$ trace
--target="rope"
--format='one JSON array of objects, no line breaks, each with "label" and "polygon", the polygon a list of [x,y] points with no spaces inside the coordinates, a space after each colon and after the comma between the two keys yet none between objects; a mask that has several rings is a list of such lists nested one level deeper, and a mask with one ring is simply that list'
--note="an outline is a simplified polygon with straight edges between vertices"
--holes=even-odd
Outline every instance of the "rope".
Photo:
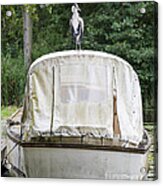
[{"label": "rope", "polygon": [[21,144],[17,142],[10,150],[6,155],[4,159],[4,160],[7,159],[7,158],[16,147],[18,144]]}]

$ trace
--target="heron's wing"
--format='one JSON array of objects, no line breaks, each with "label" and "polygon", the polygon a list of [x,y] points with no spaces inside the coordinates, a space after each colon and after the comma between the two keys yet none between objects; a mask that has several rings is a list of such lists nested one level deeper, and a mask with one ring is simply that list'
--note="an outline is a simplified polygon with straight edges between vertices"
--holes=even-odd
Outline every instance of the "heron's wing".
[{"label": "heron's wing", "polygon": [[72,19],[70,19],[69,22],[69,26],[72,27]]},{"label": "heron's wing", "polygon": [[81,27],[83,33],[84,31],[84,22],[82,18],[80,17],[79,16],[79,20]]},{"label": "heron's wing", "polygon": [[69,20],[69,24],[70,32],[74,31],[73,30],[72,21],[72,19]]}]

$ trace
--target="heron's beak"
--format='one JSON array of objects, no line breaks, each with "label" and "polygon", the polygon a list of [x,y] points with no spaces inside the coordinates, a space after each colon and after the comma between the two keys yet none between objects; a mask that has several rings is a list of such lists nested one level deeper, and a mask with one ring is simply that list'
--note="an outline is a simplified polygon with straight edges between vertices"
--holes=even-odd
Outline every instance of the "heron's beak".
[{"label": "heron's beak", "polygon": [[80,11],[81,13],[81,10],[76,2],[74,5],[76,7],[77,11]]}]

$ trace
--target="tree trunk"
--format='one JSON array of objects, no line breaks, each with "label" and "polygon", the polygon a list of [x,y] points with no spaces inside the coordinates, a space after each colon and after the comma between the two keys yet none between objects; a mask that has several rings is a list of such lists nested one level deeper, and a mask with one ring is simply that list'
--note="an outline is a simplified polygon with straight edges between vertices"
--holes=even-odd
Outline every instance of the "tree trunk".
[{"label": "tree trunk", "polygon": [[24,62],[27,68],[29,68],[30,65],[32,61],[32,55],[31,57],[32,49],[32,21],[30,15],[30,14],[27,10],[26,8],[23,13],[24,23]]}]

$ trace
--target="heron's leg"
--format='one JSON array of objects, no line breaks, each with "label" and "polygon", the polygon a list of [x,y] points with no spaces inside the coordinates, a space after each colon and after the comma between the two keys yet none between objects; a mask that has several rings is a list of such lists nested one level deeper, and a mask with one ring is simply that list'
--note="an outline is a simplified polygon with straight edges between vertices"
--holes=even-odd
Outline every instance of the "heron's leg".
[{"label": "heron's leg", "polygon": [[77,49],[77,41],[76,43],[76,51]]},{"label": "heron's leg", "polygon": [[80,44],[77,44],[77,50],[80,50],[81,49]]}]

